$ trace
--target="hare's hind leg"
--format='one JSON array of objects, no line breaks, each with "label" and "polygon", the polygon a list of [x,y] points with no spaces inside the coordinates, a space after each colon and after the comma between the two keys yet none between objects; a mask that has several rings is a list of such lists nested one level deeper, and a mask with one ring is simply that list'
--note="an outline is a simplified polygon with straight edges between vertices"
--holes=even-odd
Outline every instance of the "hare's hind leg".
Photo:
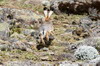
[{"label": "hare's hind leg", "polygon": [[50,34],[51,35],[53,36],[54,35],[54,31],[51,31]]},{"label": "hare's hind leg", "polygon": [[47,32],[46,35],[46,40],[49,41],[49,32]]},{"label": "hare's hind leg", "polygon": [[45,42],[43,36],[41,34],[40,39],[43,45],[45,45]]}]

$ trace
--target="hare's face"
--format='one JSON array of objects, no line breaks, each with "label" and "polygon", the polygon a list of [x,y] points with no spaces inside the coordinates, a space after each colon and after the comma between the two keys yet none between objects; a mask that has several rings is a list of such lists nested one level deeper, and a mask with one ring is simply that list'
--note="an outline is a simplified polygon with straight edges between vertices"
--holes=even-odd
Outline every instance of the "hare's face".
[{"label": "hare's face", "polygon": [[36,29],[40,27],[40,26],[43,22],[43,20],[41,19],[37,19],[39,20],[34,20],[30,22],[33,26],[34,24],[34,28],[36,28]]}]

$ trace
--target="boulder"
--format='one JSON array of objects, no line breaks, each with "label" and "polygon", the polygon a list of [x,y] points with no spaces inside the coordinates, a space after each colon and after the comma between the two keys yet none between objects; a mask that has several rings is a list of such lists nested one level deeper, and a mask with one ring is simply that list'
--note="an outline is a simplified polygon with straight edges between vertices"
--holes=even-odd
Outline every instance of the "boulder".
[{"label": "boulder", "polygon": [[[100,3],[100,1],[98,0],[52,0],[51,3],[51,7],[54,9],[54,13],[55,12],[58,14],[63,13],[61,12],[69,14],[71,13],[76,14],[81,14],[88,13],[89,8],[93,7],[97,9],[99,11],[100,11],[100,7],[98,7]],[[59,12],[60,12],[61,13],[59,13]]]},{"label": "boulder", "polygon": [[20,19],[26,21],[24,22],[29,22],[35,19],[42,18],[44,17],[40,15],[38,15],[32,11],[23,9],[22,10],[10,8],[0,8],[0,18],[1,20],[0,21],[4,22],[8,22],[12,20],[19,20]]},{"label": "boulder", "polygon": [[95,47],[99,52],[100,48],[100,41],[99,43],[100,37],[91,37],[89,38],[88,38],[78,41],[73,44],[69,45],[68,48],[70,52],[75,52],[75,51],[79,46],[88,45],[86,46],[91,46]]},{"label": "boulder", "polygon": [[78,47],[78,50],[77,48],[74,54],[75,56],[78,60],[91,60],[97,58],[99,55],[99,53],[94,47],[90,46],[83,45],[83,46]]}]

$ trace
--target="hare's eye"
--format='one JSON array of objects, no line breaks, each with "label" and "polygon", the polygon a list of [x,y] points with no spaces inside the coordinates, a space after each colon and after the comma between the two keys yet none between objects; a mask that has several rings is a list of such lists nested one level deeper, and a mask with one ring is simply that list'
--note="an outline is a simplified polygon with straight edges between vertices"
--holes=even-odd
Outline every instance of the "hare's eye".
[{"label": "hare's eye", "polygon": [[41,34],[38,35],[41,36]]},{"label": "hare's eye", "polygon": [[36,21],[33,23],[38,23]]},{"label": "hare's eye", "polygon": [[47,6],[46,8],[45,6],[43,10],[47,10]]},{"label": "hare's eye", "polygon": [[39,23],[41,23],[40,21]]}]

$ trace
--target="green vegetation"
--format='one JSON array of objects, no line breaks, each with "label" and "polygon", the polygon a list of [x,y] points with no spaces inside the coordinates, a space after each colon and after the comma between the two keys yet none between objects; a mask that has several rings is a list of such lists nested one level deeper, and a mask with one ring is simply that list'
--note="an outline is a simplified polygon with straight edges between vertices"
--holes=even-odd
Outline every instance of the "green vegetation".
[{"label": "green vegetation", "polygon": [[0,59],[1,61],[0,62],[11,60],[11,61],[20,60],[35,60],[33,61],[39,60],[39,57],[33,53],[31,52],[24,51],[16,49],[15,50],[9,51],[1,51],[0,54]]}]

